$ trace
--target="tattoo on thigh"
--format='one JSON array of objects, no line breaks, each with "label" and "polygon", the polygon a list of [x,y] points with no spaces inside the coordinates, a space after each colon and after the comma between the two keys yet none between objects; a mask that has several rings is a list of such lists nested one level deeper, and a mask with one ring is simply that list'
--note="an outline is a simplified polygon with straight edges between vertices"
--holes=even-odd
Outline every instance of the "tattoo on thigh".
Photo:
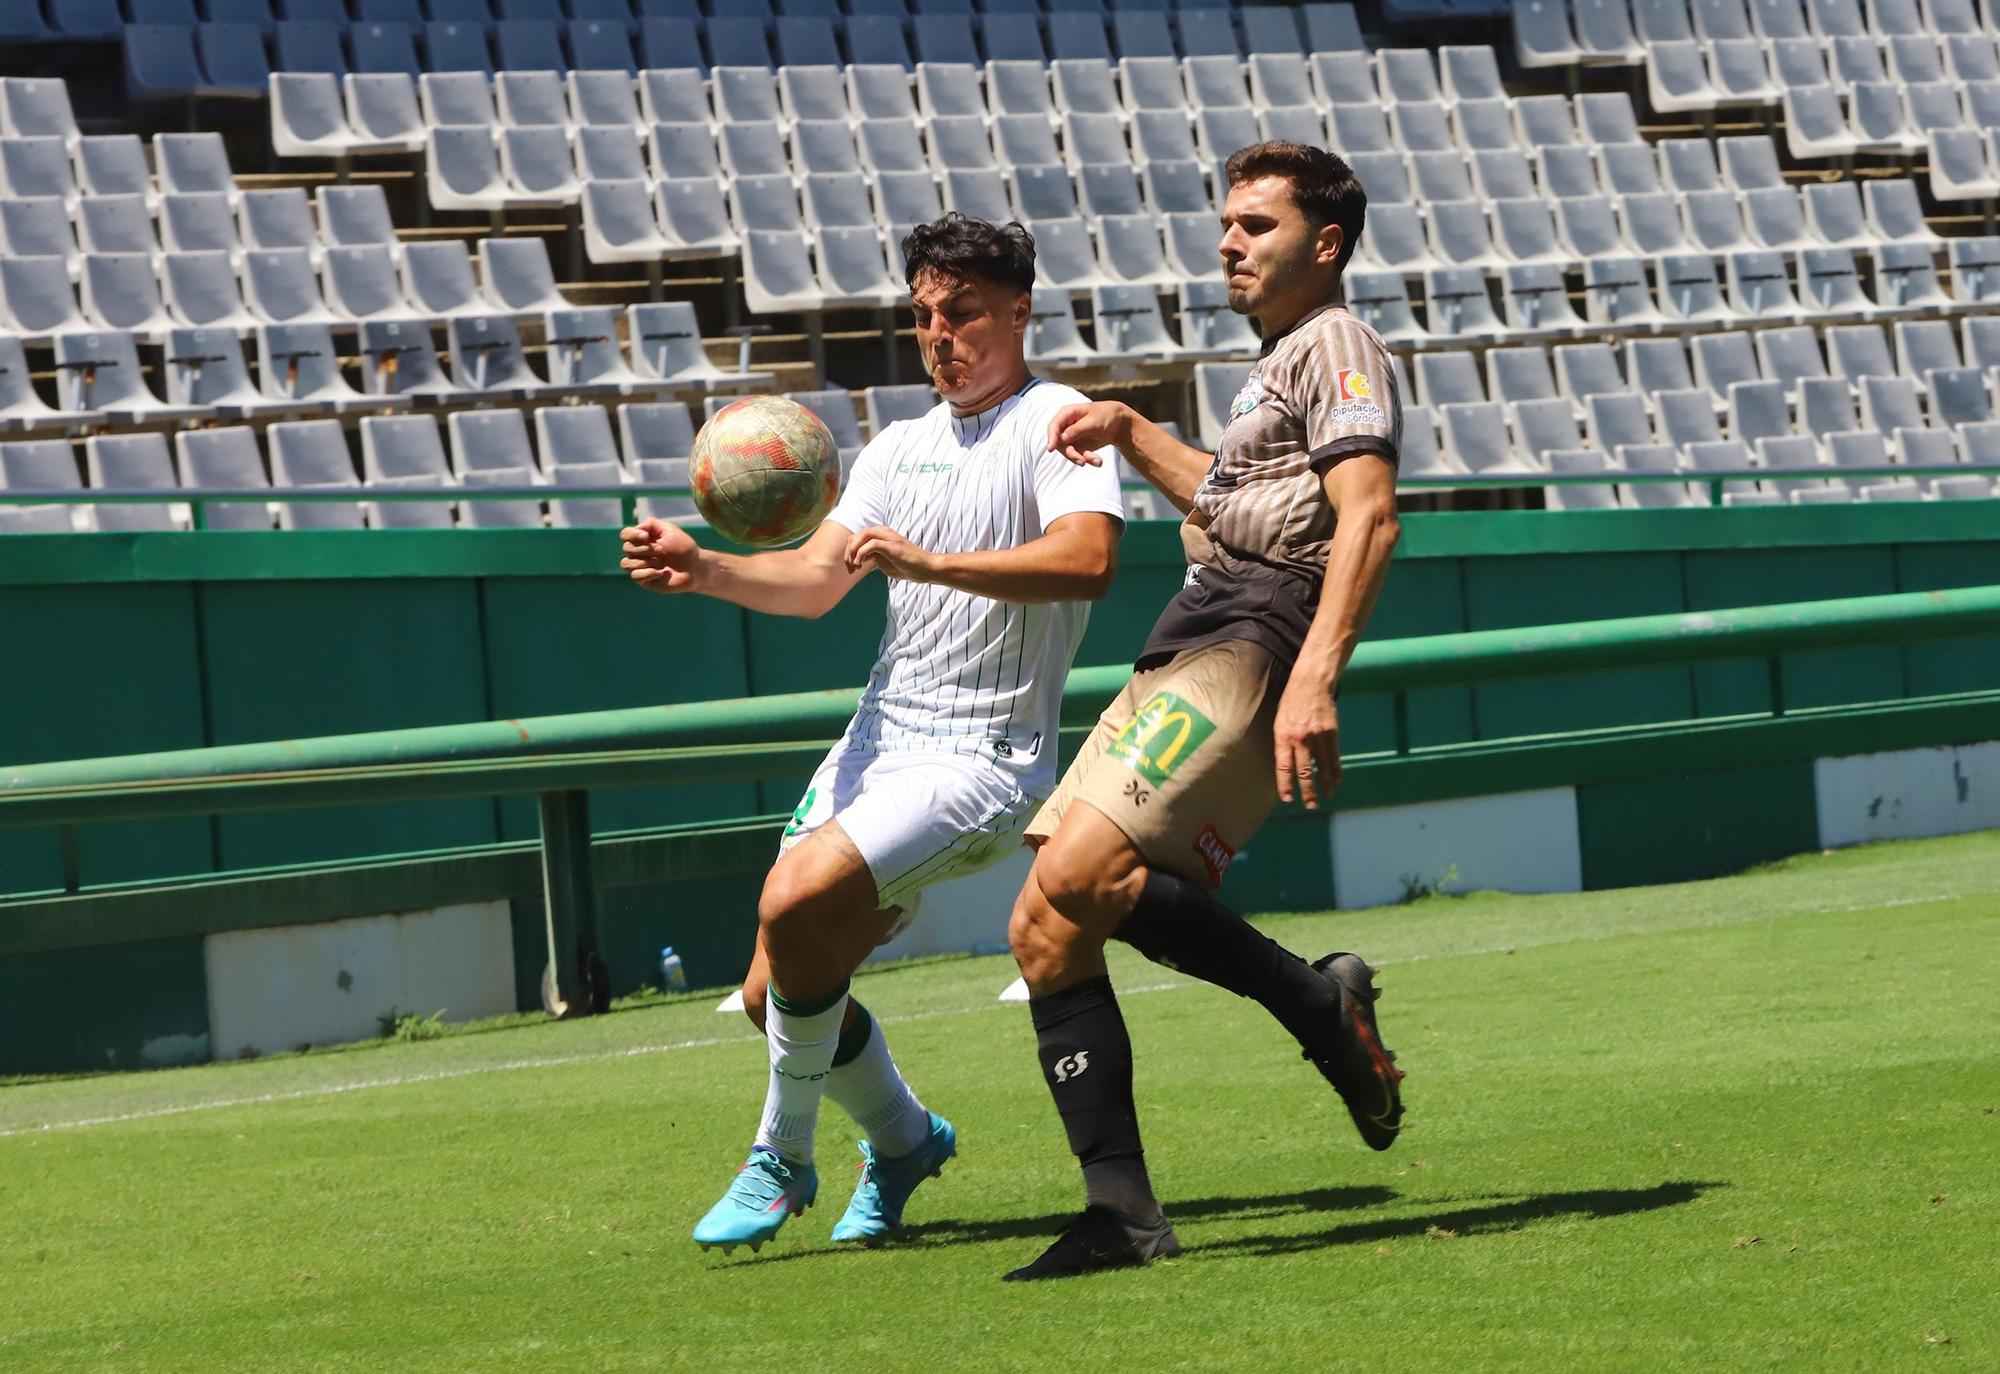
[{"label": "tattoo on thigh", "polygon": [[827,846],[843,859],[855,865],[865,866],[865,859],[844,832],[829,824],[817,828],[808,834],[807,838]]}]

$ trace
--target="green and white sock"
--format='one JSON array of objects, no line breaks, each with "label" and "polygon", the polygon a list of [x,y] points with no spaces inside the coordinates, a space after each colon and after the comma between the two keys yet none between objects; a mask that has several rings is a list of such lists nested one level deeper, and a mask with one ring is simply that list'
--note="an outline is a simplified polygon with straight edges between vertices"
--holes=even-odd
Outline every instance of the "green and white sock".
[{"label": "green and white sock", "polygon": [[814,1135],[821,1101],[836,1050],[848,1000],[848,986],[845,980],[831,993],[810,1003],[788,1002],[773,984],[765,1016],[770,1072],[766,1103],[755,1143],[795,1163],[808,1163],[813,1159]]},{"label": "green and white sock", "polygon": [[929,1113],[904,1080],[888,1048],[885,1035],[864,1007],[856,1003],[854,1022],[841,1033],[839,1047],[826,1081],[826,1092],[866,1133],[878,1156],[892,1158],[910,1153],[923,1144],[929,1133]]}]

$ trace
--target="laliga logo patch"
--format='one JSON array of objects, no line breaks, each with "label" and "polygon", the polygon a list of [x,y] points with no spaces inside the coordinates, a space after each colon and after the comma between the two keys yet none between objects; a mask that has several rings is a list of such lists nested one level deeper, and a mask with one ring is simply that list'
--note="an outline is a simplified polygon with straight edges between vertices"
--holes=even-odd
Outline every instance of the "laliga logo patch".
[{"label": "laliga logo patch", "polygon": [[1337,398],[1339,402],[1372,400],[1371,384],[1365,372],[1353,369],[1339,369],[1335,375]]},{"label": "laliga logo patch", "polygon": [[1233,399],[1230,408],[1231,417],[1240,417],[1250,414],[1263,399],[1264,393],[1259,375],[1253,372]]}]

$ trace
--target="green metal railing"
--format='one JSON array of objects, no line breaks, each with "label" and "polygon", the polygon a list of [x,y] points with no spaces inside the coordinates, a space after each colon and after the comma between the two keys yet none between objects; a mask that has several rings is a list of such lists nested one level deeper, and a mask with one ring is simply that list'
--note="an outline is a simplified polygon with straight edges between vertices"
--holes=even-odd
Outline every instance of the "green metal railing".
[{"label": "green metal railing", "polygon": [[[472,796],[538,795],[555,1007],[579,1007],[580,972],[596,942],[587,792],[600,788],[794,776],[815,762],[855,710],[860,689],[836,690],[388,731],[0,768],[0,827],[62,827],[73,848],[74,826],[109,821]],[[1783,715],[1782,654],[2000,632],[2000,585],[1379,641],[1360,646],[1343,678],[1344,691],[1392,693],[1396,709],[1396,754],[1410,755],[1405,698],[1412,690],[1729,658],[1767,658],[1773,682],[1773,715]],[[1067,679],[1061,708],[1065,726],[1087,726],[1129,676],[1124,665],[1076,669]]]}]

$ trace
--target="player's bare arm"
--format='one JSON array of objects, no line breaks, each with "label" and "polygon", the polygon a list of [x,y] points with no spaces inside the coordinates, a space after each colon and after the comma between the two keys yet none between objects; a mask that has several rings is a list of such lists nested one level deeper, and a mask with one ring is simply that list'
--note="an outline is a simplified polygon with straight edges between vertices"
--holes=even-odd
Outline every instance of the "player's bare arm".
[{"label": "player's bare arm", "polygon": [[839,525],[824,522],[804,543],[794,548],[750,555],[737,555],[701,548],[685,530],[657,518],[649,518],[622,531],[623,553],[620,565],[639,587],[667,594],[691,592],[707,595],[759,612],[814,619],[832,609],[859,580],[863,571],[850,570],[843,556],[850,533]]},{"label": "player's bare arm", "polygon": [[1334,691],[1373,610],[1400,534],[1394,499],[1395,468],[1373,455],[1358,455],[1333,465],[1323,479],[1324,492],[1338,515],[1317,610],[1278,707],[1274,728],[1276,787],[1281,801],[1292,801],[1295,783],[1306,808],[1312,811],[1339,780],[1341,771]]},{"label": "player's bare arm", "polygon": [[1122,402],[1102,401],[1062,408],[1052,419],[1048,440],[1050,450],[1079,465],[1098,466],[1102,460],[1094,450],[1117,447],[1137,471],[1184,513],[1191,511],[1194,494],[1209,470],[1213,456],[1182,442]]},{"label": "player's bare arm", "polygon": [[1111,516],[1094,512],[1082,512],[1057,518],[1040,538],[1012,548],[943,554],[925,551],[883,525],[856,532],[846,545],[846,566],[858,576],[876,567],[892,578],[949,586],[963,592],[1018,604],[1099,600],[1108,591],[1115,573],[1120,522]]}]

